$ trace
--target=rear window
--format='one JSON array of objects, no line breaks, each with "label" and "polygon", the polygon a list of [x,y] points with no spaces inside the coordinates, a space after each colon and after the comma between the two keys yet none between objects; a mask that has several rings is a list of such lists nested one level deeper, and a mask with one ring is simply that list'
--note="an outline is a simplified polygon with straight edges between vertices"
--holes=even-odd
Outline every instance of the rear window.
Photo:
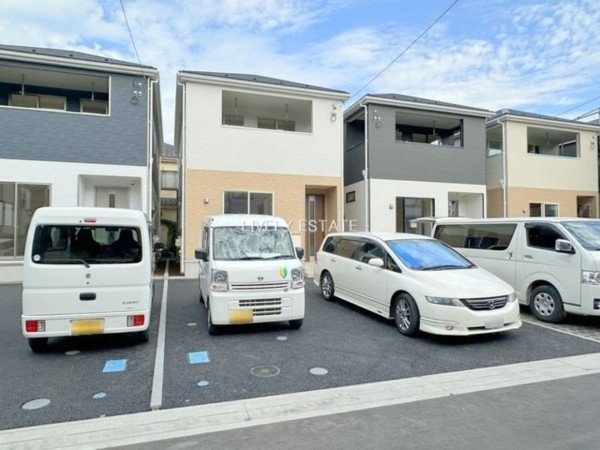
[{"label": "rear window", "polygon": [[80,264],[84,262],[88,264],[111,264],[118,263],[123,264],[140,262],[142,258],[141,235],[140,229],[135,227],[107,226],[55,225],[40,225],[35,230],[31,256],[34,263],[41,264]]},{"label": "rear window", "polygon": [[497,251],[504,250],[509,246],[516,228],[516,224],[512,223],[491,223],[483,224],[461,224],[439,225],[435,231],[434,237],[455,248],[467,248],[497,250]]}]

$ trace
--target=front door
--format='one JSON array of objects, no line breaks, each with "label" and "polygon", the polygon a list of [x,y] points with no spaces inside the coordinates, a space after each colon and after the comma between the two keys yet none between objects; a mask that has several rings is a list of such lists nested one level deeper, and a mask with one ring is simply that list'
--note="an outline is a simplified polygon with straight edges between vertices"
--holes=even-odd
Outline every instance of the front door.
[{"label": "front door", "polygon": [[326,228],[325,218],[324,197],[323,195],[311,195],[306,196],[306,225],[305,243],[306,241],[305,257],[307,261],[314,260],[314,257],[318,251],[325,236]]},{"label": "front door", "polygon": [[96,187],[96,204],[95,206],[99,207],[122,208],[129,209],[129,190],[126,188],[114,188]]}]

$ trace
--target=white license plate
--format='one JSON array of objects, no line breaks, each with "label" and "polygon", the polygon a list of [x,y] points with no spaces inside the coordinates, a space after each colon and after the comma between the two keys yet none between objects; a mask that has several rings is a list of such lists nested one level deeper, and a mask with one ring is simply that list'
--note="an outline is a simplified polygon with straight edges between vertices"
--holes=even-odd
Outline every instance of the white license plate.
[{"label": "white license plate", "polygon": [[485,324],[485,328],[487,329],[491,329],[500,328],[504,326],[504,322],[502,318],[501,317],[499,318],[493,318],[486,320]]}]

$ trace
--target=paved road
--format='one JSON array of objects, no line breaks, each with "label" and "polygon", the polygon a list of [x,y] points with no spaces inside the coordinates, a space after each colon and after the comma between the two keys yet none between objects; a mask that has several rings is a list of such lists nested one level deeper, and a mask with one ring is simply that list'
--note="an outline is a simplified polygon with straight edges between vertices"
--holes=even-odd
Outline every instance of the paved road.
[{"label": "paved road", "polygon": [[[168,284],[164,370],[160,403],[163,410],[177,411],[186,406],[199,406],[292,393],[309,393],[320,390],[396,380],[412,379],[439,374],[596,353],[600,351],[598,319],[570,318],[564,326],[539,326],[532,317],[521,329],[508,333],[470,338],[445,338],[423,335],[415,339],[401,336],[390,322],[341,302],[324,302],[312,282],[307,285],[307,314],[304,326],[299,330],[290,330],[286,323],[226,329],[222,335],[214,337],[206,334],[206,310],[197,302],[196,281],[170,277]],[[144,345],[134,345],[122,337],[51,339],[49,353],[42,355],[32,355],[19,331],[20,286],[0,286],[0,297],[5,304],[5,312],[0,318],[1,359],[10,363],[1,365],[0,429],[16,429],[29,426],[149,411],[152,392],[161,303],[162,280],[158,280],[154,305],[151,343]],[[107,361],[127,359],[127,369],[120,373],[104,373],[102,369]],[[22,408],[26,401],[48,398],[50,405],[29,411]],[[190,357],[200,358],[193,365]]]}]

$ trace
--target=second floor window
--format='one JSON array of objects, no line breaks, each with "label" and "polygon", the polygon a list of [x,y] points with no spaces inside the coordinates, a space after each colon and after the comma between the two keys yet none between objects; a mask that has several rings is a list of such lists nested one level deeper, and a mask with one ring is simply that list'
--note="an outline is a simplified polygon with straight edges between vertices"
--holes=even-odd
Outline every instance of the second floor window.
[{"label": "second floor window", "polygon": [[437,114],[422,114],[414,112],[396,112],[396,122],[395,127],[396,137],[396,141],[419,143],[442,146],[459,147],[464,147],[463,124],[463,119]]}]

